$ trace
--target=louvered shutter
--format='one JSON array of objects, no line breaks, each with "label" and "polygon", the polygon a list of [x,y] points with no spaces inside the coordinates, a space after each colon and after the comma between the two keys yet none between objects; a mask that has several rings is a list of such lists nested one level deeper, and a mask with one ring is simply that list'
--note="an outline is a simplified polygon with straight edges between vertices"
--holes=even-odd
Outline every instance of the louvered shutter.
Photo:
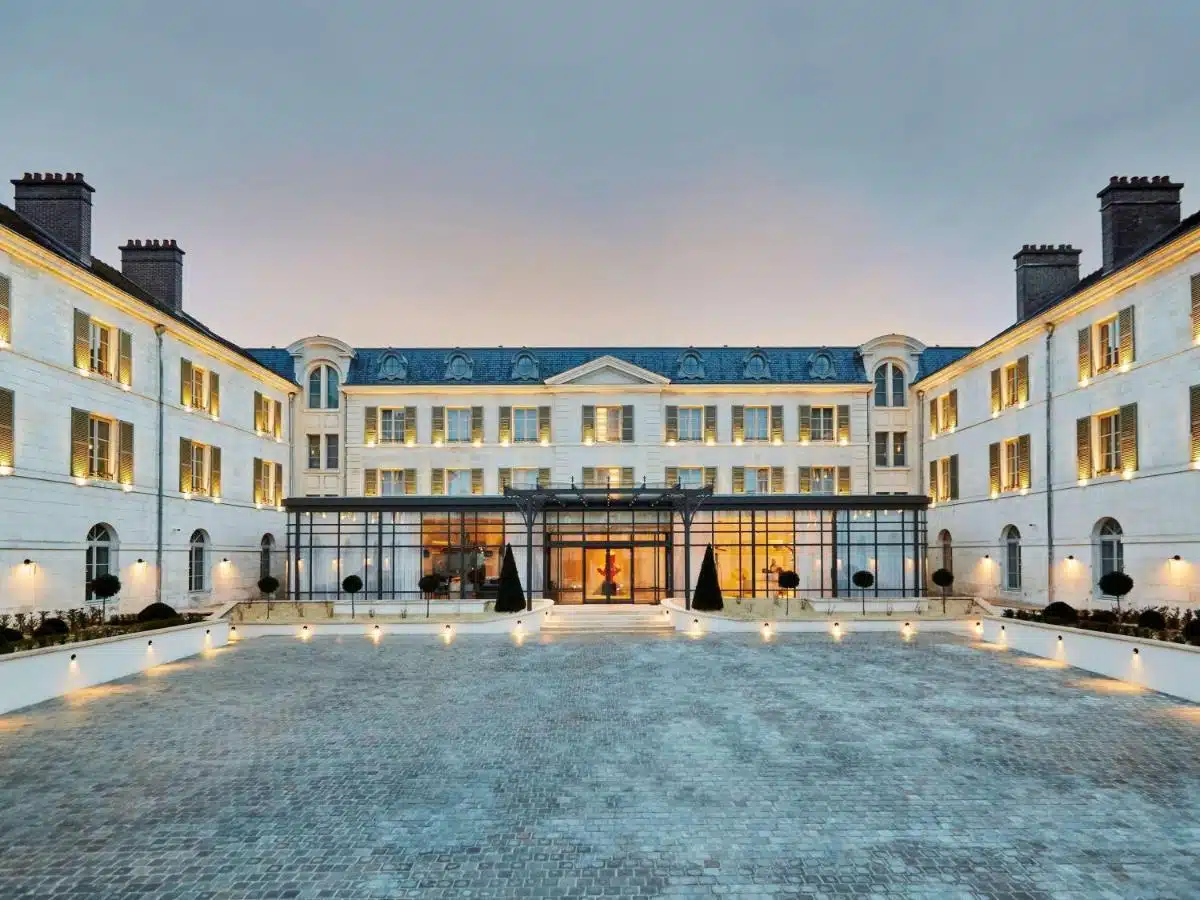
[{"label": "louvered shutter", "polygon": [[635,476],[633,467],[622,467],[620,476],[621,478],[621,488],[632,488],[634,485],[634,480]]},{"label": "louvered shutter", "polygon": [[[665,408],[665,440],[672,443],[678,439],[678,405],[667,405]],[[674,483],[669,478],[668,483]]]},{"label": "louvered shutter", "polygon": [[772,493],[783,493],[785,489],[785,471],[783,466],[772,466],[770,473],[770,485]]},{"label": "louvered shutter", "polygon": [[11,344],[12,340],[11,325],[11,280],[7,277],[0,274],[0,344]]},{"label": "louvered shutter", "polygon": [[1192,337],[1194,342],[1200,343],[1200,273],[1192,276],[1190,281],[1191,289],[1191,315]]},{"label": "louvered shutter", "polygon": [[583,487],[588,488],[595,487],[596,485],[595,467],[584,467],[582,471]]},{"label": "louvered shutter", "polygon": [[948,393],[947,425],[948,429],[954,431],[957,427],[958,422],[957,411],[957,389],[953,389]]},{"label": "louvered shutter", "polygon": [[90,369],[90,315],[75,308],[73,320],[73,355],[74,365],[78,370],[86,372]]},{"label": "louvered shutter", "polygon": [[482,406],[471,406],[471,418],[472,442],[482,443],[484,437],[484,410]]},{"label": "louvered shutter", "polygon": [[[279,440],[282,436],[283,420],[282,409],[282,401],[276,400],[272,402],[274,407],[273,428],[274,437]],[[269,403],[273,401],[267,400]]]},{"label": "louvered shutter", "polygon": [[585,443],[592,443],[595,439],[595,407],[592,405],[584,405],[582,408],[582,417],[581,440]]},{"label": "louvered shutter", "polygon": [[798,470],[798,492],[802,494],[810,494],[812,491],[812,467],[808,466],[801,466]]},{"label": "louvered shutter", "polygon": [[1029,375],[1029,355],[1024,355],[1017,360],[1017,402],[1021,404],[1028,403],[1030,394]]},{"label": "louvered shutter", "polygon": [[267,502],[266,493],[264,489],[264,464],[262,459],[258,458],[253,458],[253,498],[255,503],[260,505]]},{"label": "louvered shutter", "polygon": [[374,406],[370,406],[364,408],[364,426],[363,439],[365,444],[369,446],[376,445],[378,438],[379,414],[379,408]]},{"label": "louvered shutter", "polygon": [[740,405],[734,405],[731,410],[732,428],[732,438],[735,443],[741,443],[744,439],[744,406]]},{"label": "louvered shutter", "polygon": [[800,405],[798,408],[798,437],[801,443],[808,443],[811,439],[811,427],[812,409],[811,405]]},{"label": "louvered shutter", "polygon": [[192,490],[192,442],[185,438],[180,438],[179,445],[179,489],[181,493],[190,494]]},{"label": "louvered shutter", "polygon": [[193,400],[192,391],[192,365],[190,361],[186,359],[181,359],[180,364],[180,403],[183,408],[188,409],[192,407]]},{"label": "louvered shutter", "polygon": [[484,470],[481,468],[472,468],[470,471],[471,485],[471,493],[474,495],[482,495],[484,492]]},{"label": "louvered shutter", "polygon": [[13,391],[0,387],[0,467],[12,468],[15,464],[15,397]]},{"label": "louvered shutter", "polygon": [[1135,360],[1135,309],[1132,305],[1120,310],[1118,316],[1119,338],[1119,363],[1123,366],[1131,365]]},{"label": "louvered shutter", "polygon": [[87,478],[89,473],[89,434],[90,414],[85,410],[71,409],[71,444],[70,467],[71,475],[76,478]]},{"label": "louvered shutter", "polygon": [[954,500],[959,500],[959,458],[958,454],[954,454],[949,457],[949,499]]},{"label": "louvered shutter", "polygon": [[939,432],[938,404],[936,398],[930,400],[928,404],[929,410],[929,433],[931,437],[936,436]]},{"label": "louvered shutter", "polygon": [[511,486],[512,482],[512,471],[510,467],[503,467],[498,469],[498,484],[500,493],[503,493],[505,489]]},{"label": "louvered shutter", "polygon": [[118,354],[117,379],[120,384],[131,388],[133,376],[132,368],[133,364],[132,351],[132,335],[129,331],[118,330]]},{"label": "louvered shutter", "polygon": [[120,420],[117,424],[118,436],[118,456],[117,479],[120,484],[130,486],[134,485],[134,423]]},{"label": "louvered shutter", "polygon": [[993,414],[999,413],[1003,407],[1002,384],[1002,372],[999,368],[991,370],[990,376],[990,392],[991,410]]},{"label": "louvered shutter", "polygon": [[850,405],[837,405],[837,419],[838,439],[839,443],[847,444],[851,441],[850,409]]},{"label": "louvered shutter", "polygon": [[539,488],[545,488],[550,486],[551,471],[549,467],[542,467],[538,469],[537,484]]},{"label": "louvered shutter", "polygon": [[431,470],[431,477],[430,494],[434,496],[440,496],[445,494],[445,472],[444,468],[435,468]]},{"label": "louvered shutter", "polygon": [[716,405],[706,405],[704,408],[704,436],[706,442],[713,443],[717,442],[717,409]]},{"label": "louvered shutter", "polygon": [[218,418],[220,414],[220,379],[218,373],[211,371],[208,374],[208,412],[214,418]]},{"label": "louvered shutter", "polygon": [[409,495],[415,495],[417,492],[417,470],[414,468],[407,468],[403,470],[404,494]]},{"label": "louvered shutter", "polygon": [[1078,330],[1078,377],[1080,382],[1090,379],[1093,373],[1091,326]]},{"label": "louvered shutter", "polygon": [[1027,490],[1031,488],[1032,479],[1031,474],[1031,436],[1028,434],[1018,437],[1018,485],[1021,490]]},{"label": "louvered shutter", "polygon": [[936,460],[929,461],[929,494],[931,501],[936,502],[942,500],[943,498],[939,490],[938,479],[938,464]]},{"label": "louvered shutter", "polygon": [[848,466],[839,466],[837,469],[837,493],[840,495],[849,495],[851,492],[851,468]]},{"label": "louvered shutter", "polygon": [[[1194,464],[1200,464],[1200,385],[1195,385],[1190,388],[1190,458]],[[1196,275],[1193,279],[1193,285],[1197,284],[1196,279],[1200,277]],[[0,447],[0,453],[2,453],[2,447]]]},{"label": "louvered shutter", "polygon": [[[285,498],[283,475],[283,463],[274,463],[275,478],[274,481],[274,504],[281,507]],[[270,466],[270,463],[265,464]]]},{"label": "louvered shutter", "polygon": [[713,466],[707,466],[703,468],[703,481],[704,485],[715,490],[717,479],[717,467]]},{"label": "louvered shutter", "polygon": [[1138,422],[1137,403],[1120,406],[1120,451],[1122,472],[1129,472],[1135,471],[1139,468],[1138,451]]},{"label": "louvered shutter", "polygon": [[732,493],[737,494],[745,493],[745,468],[742,466],[734,466],[732,469]]},{"label": "louvered shutter", "polygon": [[375,468],[364,469],[364,480],[363,495],[367,497],[379,496],[379,470]]},{"label": "louvered shutter", "polygon": [[552,439],[551,426],[551,407],[547,405],[538,406],[538,419],[539,441],[548,445]]},{"label": "louvered shutter", "polygon": [[219,499],[222,495],[221,448],[214,446],[209,446],[209,496]]},{"label": "louvered shutter", "polygon": [[1077,475],[1080,480],[1090,479],[1093,475],[1093,456],[1091,446],[1092,420],[1089,416],[1077,419],[1076,441]]},{"label": "louvered shutter", "polygon": [[623,405],[621,415],[621,441],[624,443],[632,443],[634,440],[634,407],[631,405]]},{"label": "louvered shutter", "polygon": [[1001,444],[997,442],[989,445],[989,491],[992,496],[996,496],[1000,493],[1002,484],[1001,469]]},{"label": "louvered shutter", "polygon": [[669,486],[674,486],[679,482],[678,467],[674,466],[669,466],[665,468],[665,483]]},{"label": "louvered shutter", "polygon": [[431,441],[436,445],[444,442],[445,438],[445,406],[434,406],[431,410]]},{"label": "louvered shutter", "polygon": [[783,406],[772,405],[769,410],[771,439],[773,443],[782,443],[784,435],[784,425]]},{"label": "louvered shutter", "polygon": [[411,445],[416,443],[417,435],[417,427],[416,406],[407,406],[404,410],[404,439],[407,444]]},{"label": "louvered shutter", "polygon": [[256,431],[260,433],[264,431],[266,427],[266,423],[264,417],[264,412],[263,395],[259,392],[255,391],[253,396],[254,398],[254,427]]},{"label": "louvered shutter", "polygon": [[512,440],[512,406],[500,406],[498,414],[498,441],[502,444],[506,444]]}]

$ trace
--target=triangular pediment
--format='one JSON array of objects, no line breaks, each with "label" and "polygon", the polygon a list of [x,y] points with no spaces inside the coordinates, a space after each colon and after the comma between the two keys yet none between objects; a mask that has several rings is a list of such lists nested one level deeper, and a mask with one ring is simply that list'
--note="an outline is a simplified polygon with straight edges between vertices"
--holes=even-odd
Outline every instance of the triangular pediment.
[{"label": "triangular pediment", "polygon": [[591,360],[572,369],[546,379],[546,383],[552,385],[652,385],[669,383],[669,379],[633,364],[610,355],[605,355]]}]

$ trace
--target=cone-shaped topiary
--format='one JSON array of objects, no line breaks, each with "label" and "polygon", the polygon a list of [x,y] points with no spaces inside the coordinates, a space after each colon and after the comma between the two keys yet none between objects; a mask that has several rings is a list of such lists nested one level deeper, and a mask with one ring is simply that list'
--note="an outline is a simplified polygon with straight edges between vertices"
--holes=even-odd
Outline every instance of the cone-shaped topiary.
[{"label": "cone-shaped topiary", "polygon": [[506,544],[499,580],[498,590],[494,608],[497,613],[511,613],[523,611],[526,607],[526,601],[514,555],[510,544]]},{"label": "cone-shaped topiary", "polygon": [[1043,611],[1043,618],[1047,623],[1056,624],[1069,624],[1078,621],[1078,613],[1076,609],[1070,605],[1062,601],[1055,601],[1047,606]]},{"label": "cone-shaped topiary", "polygon": [[1162,613],[1156,609],[1150,608],[1143,610],[1139,613],[1137,623],[1139,627],[1160,631],[1166,629],[1166,620]]},{"label": "cone-shaped topiary", "polygon": [[142,622],[158,621],[175,618],[179,615],[174,609],[167,604],[159,602],[155,602],[142,609],[137,615],[137,621]]},{"label": "cone-shaped topiary", "polygon": [[709,544],[706,549],[697,580],[692,602],[692,609],[704,611],[721,611],[723,607],[723,600],[715,563],[713,547]]}]

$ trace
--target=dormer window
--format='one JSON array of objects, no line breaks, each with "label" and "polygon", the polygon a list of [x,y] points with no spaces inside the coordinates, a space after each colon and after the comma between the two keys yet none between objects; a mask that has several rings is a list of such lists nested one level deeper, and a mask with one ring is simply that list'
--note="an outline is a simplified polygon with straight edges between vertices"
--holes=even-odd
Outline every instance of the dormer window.
[{"label": "dormer window", "polygon": [[394,352],[388,352],[382,359],[379,365],[377,375],[378,380],[392,382],[406,381],[408,370],[408,364],[406,358]]},{"label": "dormer window", "polygon": [[906,407],[906,375],[900,365],[894,362],[885,362],[878,366],[874,375],[874,406],[879,407]]},{"label": "dormer window", "polygon": [[539,366],[535,357],[527,351],[523,351],[515,359],[512,367],[511,378],[518,381],[532,381],[539,380]]},{"label": "dormer window", "polygon": [[445,373],[445,379],[450,380],[464,381],[471,379],[473,372],[473,363],[468,355],[461,352],[454,352],[447,357]]},{"label": "dormer window", "polygon": [[755,349],[748,354],[745,360],[743,374],[743,378],[753,380],[765,380],[771,377],[769,366],[766,356],[761,350]]},{"label": "dormer window", "polygon": [[827,380],[835,377],[832,355],[825,351],[821,351],[813,355],[809,361],[809,370],[808,375],[810,379],[817,380]]},{"label": "dormer window", "polygon": [[313,409],[338,409],[340,404],[339,397],[340,378],[337,369],[327,364],[321,364],[312,369],[309,375],[308,388],[308,408]]},{"label": "dormer window", "polygon": [[706,374],[701,356],[697,351],[689,350],[682,355],[679,361],[676,378],[682,380],[694,380],[704,378]]}]

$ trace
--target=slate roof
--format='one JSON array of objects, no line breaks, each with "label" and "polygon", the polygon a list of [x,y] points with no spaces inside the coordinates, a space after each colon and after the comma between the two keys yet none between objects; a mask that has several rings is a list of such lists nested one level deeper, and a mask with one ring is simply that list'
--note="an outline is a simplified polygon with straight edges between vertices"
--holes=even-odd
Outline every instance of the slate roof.
[{"label": "slate roof", "polygon": [[[862,384],[868,381],[857,347],[677,347],[665,348],[635,347],[543,347],[521,348],[358,348],[346,381],[348,385],[401,384],[430,385],[459,384],[484,385],[535,384],[606,355],[611,356],[680,383],[709,384]],[[292,360],[285,349],[250,349],[261,364],[292,378]],[[381,365],[391,353],[407,364],[407,377],[398,380],[381,377]],[[470,378],[447,378],[448,363],[453,355],[461,353],[470,361]],[[761,353],[767,362],[769,378],[747,377],[747,360],[755,353]],[[537,363],[536,377],[514,377],[514,365],[522,354],[529,353]],[[686,354],[697,354],[704,373],[699,377],[682,377],[680,367]],[[830,364],[827,377],[821,377],[819,355],[826,353]]]},{"label": "slate roof", "polygon": [[936,346],[927,348],[920,354],[917,374],[912,381],[916,381],[928,376],[972,352],[976,348],[970,347],[947,347]]}]

